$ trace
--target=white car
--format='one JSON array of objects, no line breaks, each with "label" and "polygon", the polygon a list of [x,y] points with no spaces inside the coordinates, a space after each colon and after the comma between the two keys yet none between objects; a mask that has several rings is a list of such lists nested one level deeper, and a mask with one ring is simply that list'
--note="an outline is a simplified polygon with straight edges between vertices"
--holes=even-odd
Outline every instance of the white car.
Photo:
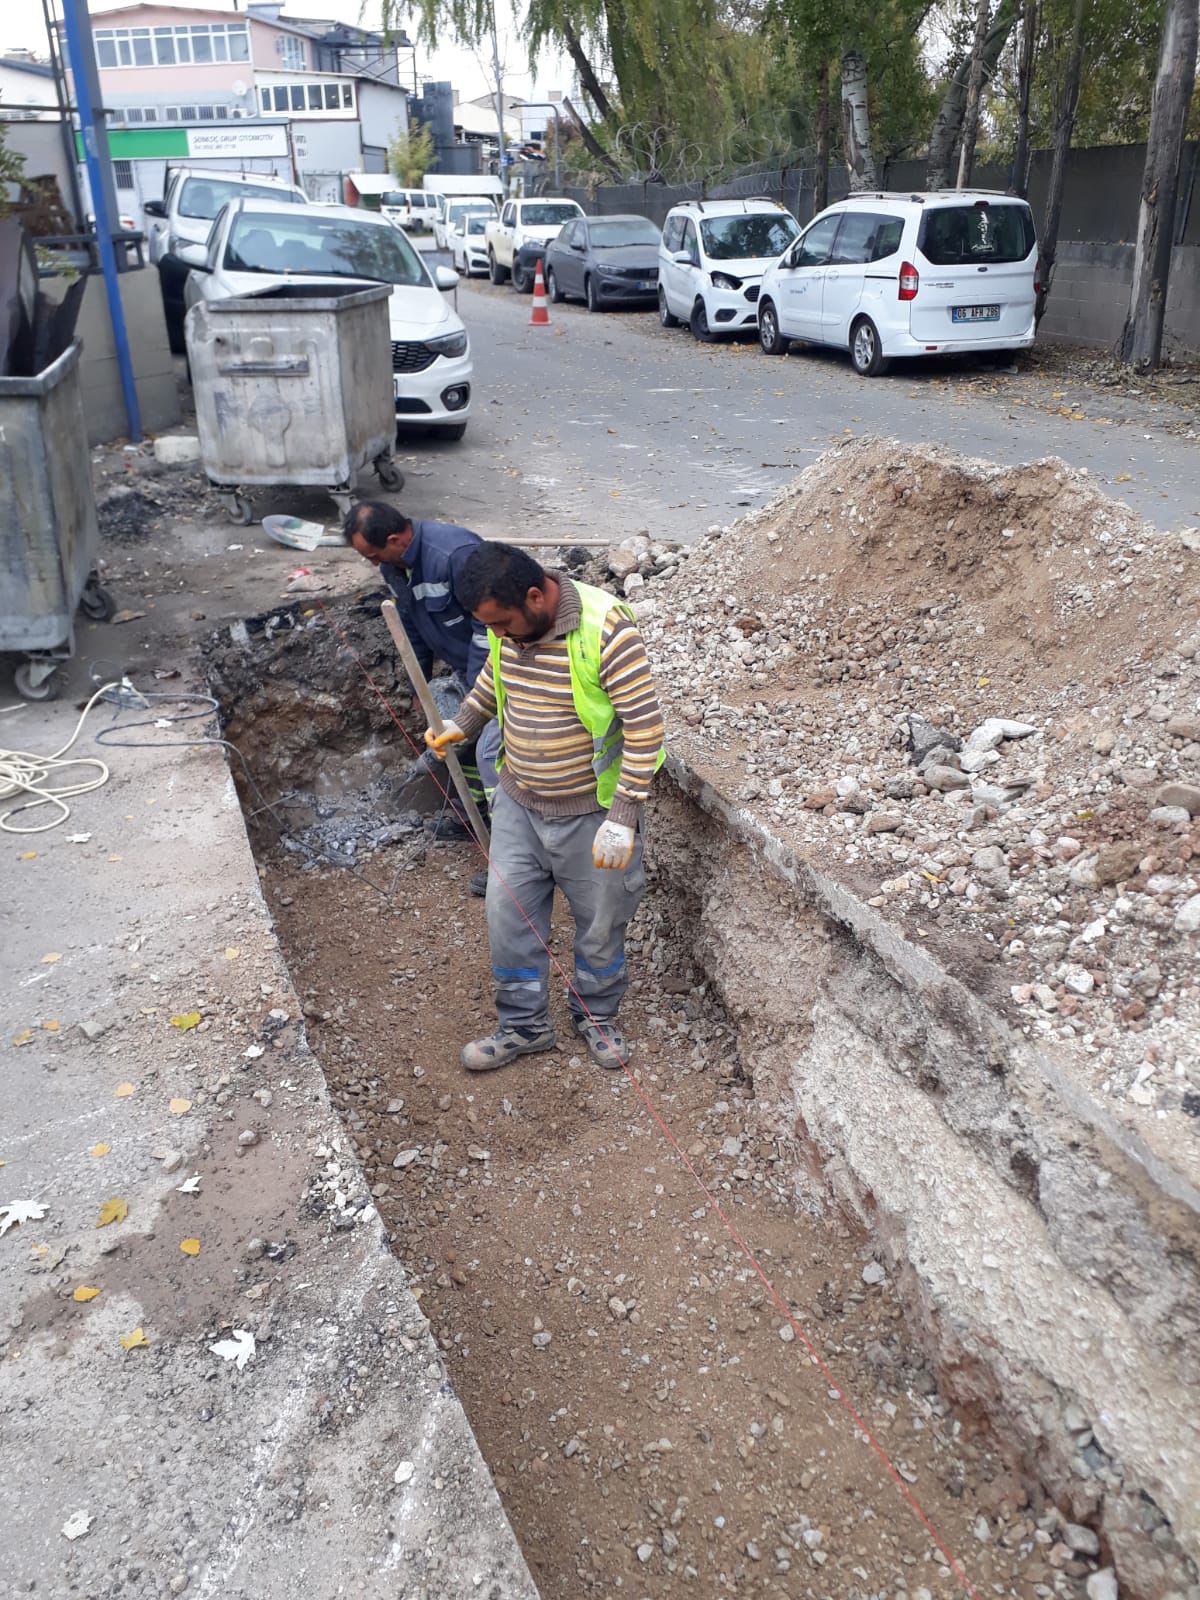
[{"label": "white car", "polygon": [[444,215],[434,220],[433,229],[435,247],[444,250],[450,249],[450,235],[464,217],[474,214],[484,215],[485,221],[495,218],[498,209],[488,197],[460,197],[447,196]]},{"label": "white car", "polygon": [[1031,347],[1036,335],[1038,249],[1030,206],[1018,198],[976,191],[948,191],[917,195],[857,194],[822,212],[764,277],[759,304],[759,336],[764,353],[784,354],[791,339],[848,349],[855,369],[866,377],[883,373],[893,358],[935,354],[1009,351]]},{"label": "white car", "polygon": [[436,211],[433,198],[422,190],[398,189],[384,192],[380,198],[380,210],[394,223],[408,232],[427,232],[431,230]]},{"label": "white car", "polygon": [[477,273],[487,274],[489,267],[487,250],[486,231],[488,219],[493,213],[472,212],[461,218],[449,235],[453,267],[469,278]]},{"label": "white car", "polygon": [[767,199],[724,201],[691,201],[675,206],[666,217],[659,254],[658,312],[664,328],[687,324],[698,341],[709,342],[718,334],[733,333],[757,326],[757,304],[763,273],[789,246],[801,230],[793,217],[782,205]]},{"label": "white car", "polygon": [[262,202],[234,200],[224,208],[214,223],[206,246],[183,246],[180,257],[192,268],[185,286],[185,304],[258,294],[283,284],[321,286],[351,282],[392,284],[389,311],[397,422],[458,440],[464,435],[470,408],[472,368],[468,336],[460,318],[439,292],[456,286],[458,275],[444,266],[429,271],[402,231],[381,215],[352,207],[283,207]]}]

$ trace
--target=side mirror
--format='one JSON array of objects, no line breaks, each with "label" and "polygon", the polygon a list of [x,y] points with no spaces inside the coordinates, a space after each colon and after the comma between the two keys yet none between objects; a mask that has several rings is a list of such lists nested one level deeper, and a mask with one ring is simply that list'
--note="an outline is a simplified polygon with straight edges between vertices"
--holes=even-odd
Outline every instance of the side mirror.
[{"label": "side mirror", "polygon": [[572,249],[581,253],[586,253],[586,247],[584,243],[578,241],[574,241],[571,246]]},{"label": "side mirror", "polygon": [[194,243],[185,243],[178,246],[175,253],[178,260],[193,270],[208,271],[208,254],[206,245]]},{"label": "side mirror", "polygon": [[143,203],[143,209],[146,215],[156,218],[165,219],[167,214],[164,202],[160,200],[151,199]]},{"label": "side mirror", "polygon": [[678,251],[673,254],[673,261],[677,264],[689,266],[694,264],[689,253],[685,251]]},{"label": "side mirror", "polygon": [[459,274],[451,268],[440,265],[434,269],[434,278],[436,287],[441,291],[449,291],[455,289],[459,283]]}]

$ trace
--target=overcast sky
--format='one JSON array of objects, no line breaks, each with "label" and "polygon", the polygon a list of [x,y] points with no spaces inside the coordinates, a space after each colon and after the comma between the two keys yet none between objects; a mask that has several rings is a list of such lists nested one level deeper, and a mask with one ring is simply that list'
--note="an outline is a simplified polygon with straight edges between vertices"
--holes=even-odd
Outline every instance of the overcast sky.
[{"label": "overcast sky", "polygon": [[[518,37],[511,0],[496,0],[506,92],[527,99],[545,99],[547,91],[560,89],[569,93],[571,85],[568,66],[548,54],[540,63],[536,77],[530,73],[526,50]],[[489,65],[487,72],[471,50],[444,44],[431,53],[418,46],[417,67],[421,79],[450,80],[461,97],[469,99],[492,90]],[[0,0],[0,54],[17,45],[45,54],[46,39],[41,0]],[[359,0],[288,0],[284,11],[298,17],[310,13],[372,27],[379,15],[374,0],[366,0],[365,9]],[[244,3],[235,7],[231,0],[209,0],[202,5],[184,0],[170,0],[182,9],[245,10]],[[90,11],[95,18],[112,8],[117,0],[91,0]]]}]

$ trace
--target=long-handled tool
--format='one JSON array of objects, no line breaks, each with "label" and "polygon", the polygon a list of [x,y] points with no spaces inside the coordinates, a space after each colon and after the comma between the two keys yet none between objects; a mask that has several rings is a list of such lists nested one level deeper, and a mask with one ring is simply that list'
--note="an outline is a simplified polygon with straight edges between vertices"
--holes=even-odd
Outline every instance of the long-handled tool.
[{"label": "long-handled tool", "polygon": [[[386,624],[415,691],[430,728],[436,735],[444,731],[444,724],[426,678],[393,601],[387,600],[382,603],[381,610]],[[452,748],[445,752],[445,763],[463,807],[466,818],[478,842],[486,853],[490,848],[490,834],[468,785],[457,755]]]}]

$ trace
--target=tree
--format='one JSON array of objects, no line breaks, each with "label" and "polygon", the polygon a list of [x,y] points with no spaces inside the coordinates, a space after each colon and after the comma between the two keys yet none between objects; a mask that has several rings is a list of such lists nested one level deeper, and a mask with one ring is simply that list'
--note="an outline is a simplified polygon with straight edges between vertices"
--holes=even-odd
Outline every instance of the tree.
[{"label": "tree", "polygon": [[1020,197],[1027,196],[1031,150],[1030,141],[1030,107],[1037,57],[1037,44],[1039,13],[1039,0],[1024,0],[1017,65],[1017,104],[1014,146],[1010,173],[1009,192]]},{"label": "tree", "polygon": [[7,125],[0,121],[0,219],[4,218],[10,210],[8,191],[10,185],[22,182],[25,157],[17,152],[9,150],[7,143]]},{"label": "tree", "polygon": [[[947,83],[930,135],[927,164],[926,187],[929,191],[949,187],[955,149],[962,134],[974,57],[969,51],[958,62]],[[985,36],[979,58],[981,81],[990,79],[1014,25],[1016,13],[1015,0],[1001,0]]]},{"label": "tree", "polygon": [[417,188],[435,160],[435,151],[432,129],[418,121],[405,128],[398,128],[396,135],[388,145],[387,156],[388,170],[398,181],[402,187]]},{"label": "tree", "polygon": [[990,0],[977,0],[975,26],[969,62],[966,98],[964,108],[956,188],[965,188],[972,172],[979,121],[981,95],[983,80],[983,52],[987,35],[990,12]]},{"label": "tree", "polygon": [[871,146],[871,132],[868,99],[868,71],[866,59],[859,50],[852,48],[843,53],[841,64],[842,121],[846,161],[852,192],[877,188],[876,168]]},{"label": "tree", "polygon": [[1121,343],[1122,360],[1141,369],[1158,367],[1161,357],[1164,321],[1182,157],[1195,81],[1200,15],[1200,0],[1166,0],[1165,10],[1144,170],[1130,305]]},{"label": "tree", "polygon": [[1036,316],[1039,322],[1044,313],[1052,282],[1055,264],[1067,165],[1079,96],[1088,0],[1073,0],[1074,7],[1069,51],[1055,132],[1051,173],[1044,220]]}]

